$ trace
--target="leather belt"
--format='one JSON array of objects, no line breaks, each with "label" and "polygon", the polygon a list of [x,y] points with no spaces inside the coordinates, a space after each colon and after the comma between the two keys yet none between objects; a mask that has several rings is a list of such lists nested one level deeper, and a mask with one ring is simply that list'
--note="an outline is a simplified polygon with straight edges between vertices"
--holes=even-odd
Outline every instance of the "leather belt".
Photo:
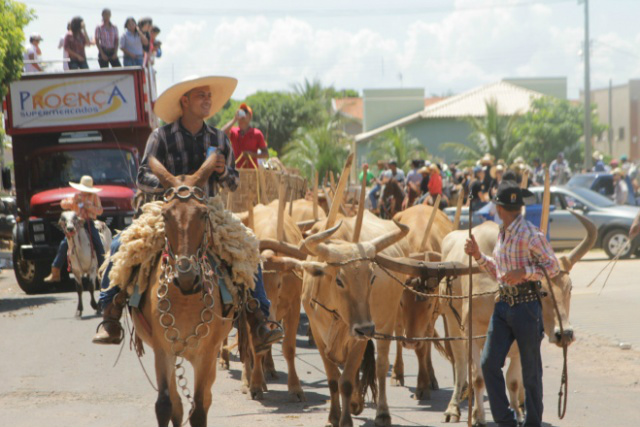
[{"label": "leather belt", "polygon": [[513,286],[500,285],[499,290],[499,295],[500,301],[506,302],[511,306],[524,302],[539,301],[542,297],[546,296],[546,292],[541,292],[542,286],[540,281],[529,281]]}]

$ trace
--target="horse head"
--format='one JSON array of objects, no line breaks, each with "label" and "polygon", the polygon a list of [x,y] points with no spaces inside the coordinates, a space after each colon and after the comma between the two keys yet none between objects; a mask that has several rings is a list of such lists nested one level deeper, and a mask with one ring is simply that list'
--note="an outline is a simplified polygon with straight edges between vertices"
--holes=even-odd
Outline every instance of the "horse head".
[{"label": "horse head", "polygon": [[402,210],[402,202],[405,196],[400,184],[396,180],[392,178],[383,185],[380,192],[380,199],[379,204],[382,218],[388,219],[392,218],[396,213]]},{"label": "horse head", "polygon": [[149,165],[150,169],[159,180],[165,190],[162,210],[165,226],[166,245],[165,250],[168,256],[168,262],[175,272],[174,283],[185,294],[195,293],[202,283],[202,260],[206,255],[207,238],[209,221],[207,203],[206,184],[215,167],[215,156],[210,156],[196,172],[191,175],[174,176],[155,158],[150,158]]}]

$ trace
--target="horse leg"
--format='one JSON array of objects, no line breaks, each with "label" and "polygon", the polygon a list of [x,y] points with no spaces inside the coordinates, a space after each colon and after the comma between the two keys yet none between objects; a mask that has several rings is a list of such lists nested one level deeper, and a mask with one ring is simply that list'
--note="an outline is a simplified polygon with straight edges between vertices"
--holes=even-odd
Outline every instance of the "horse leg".
[{"label": "horse leg", "polygon": [[285,334],[282,346],[283,353],[287,364],[288,372],[288,392],[291,399],[297,402],[302,402],[306,400],[296,369],[295,362],[297,332],[299,323],[300,303],[300,299],[297,299],[297,304],[294,304],[294,309],[289,309],[283,320]]},{"label": "horse leg", "polygon": [[[339,427],[353,427],[353,421],[351,415],[351,411],[358,412],[359,408],[352,408],[352,400],[353,396],[362,398],[356,389],[356,376],[358,375],[360,366],[363,360],[364,353],[366,348],[366,341],[358,341],[353,347],[347,358],[343,371],[338,381],[342,406],[343,410],[341,412]],[[356,405],[360,402],[354,402]]]},{"label": "horse leg", "polygon": [[227,347],[228,345],[228,338],[225,338],[223,342],[222,348],[220,352],[219,360],[218,362],[221,369],[228,370],[230,369],[230,352]]},{"label": "horse leg", "polygon": [[212,402],[212,387],[216,377],[216,365],[211,356],[218,354],[220,347],[219,343],[213,352],[204,354],[202,357],[195,359],[193,364],[194,374],[194,404],[195,406],[190,418],[190,423],[192,427],[206,427],[207,423],[207,414]]},{"label": "horse leg", "polygon": [[174,375],[175,365],[175,356],[170,356],[160,349],[155,350],[155,365],[158,395],[155,406],[157,420],[159,427],[168,427],[170,421],[172,417],[172,401],[170,389],[171,379]]},{"label": "horse leg", "polygon": [[429,367],[428,364],[430,355],[429,352],[430,346],[427,342],[423,342],[416,345],[415,351],[418,362],[418,373],[416,391],[414,396],[416,400],[427,400],[431,398],[430,377]]},{"label": "horse leg", "polygon": [[[403,349],[401,342],[397,340],[396,345],[396,356],[392,371],[391,381],[391,385],[396,386],[404,386],[404,364],[402,351]],[[395,330],[395,334],[399,336],[403,334],[402,317],[401,309],[399,308]]]},{"label": "horse leg", "polygon": [[254,350],[253,355],[252,371],[249,380],[249,388],[250,396],[252,400],[263,400],[263,392],[268,391],[267,388],[263,368],[263,362],[265,355],[264,353],[257,354]]},{"label": "horse leg", "polygon": [[171,406],[171,422],[174,427],[181,427],[184,413],[183,405],[177,388],[177,382],[175,374],[170,375],[170,383],[169,387]]},{"label": "horse leg", "polygon": [[75,316],[78,319],[80,319],[82,315],[83,309],[82,295],[83,291],[83,281],[82,277],[78,277],[80,278],[75,278],[76,285],[76,289],[78,296],[78,301],[77,308]]},{"label": "horse leg", "polygon": [[101,314],[101,310],[95,299],[94,291],[98,282],[96,277],[94,277],[89,279],[88,289],[90,296],[90,303],[91,307],[95,310],[97,314]]},{"label": "horse leg", "polygon": [[263,361],[263,367],[265,375],[270,379],[274,380],[278,379],[278,374],[276,370],[275,365],[273,358],[272,351],[271,347],[265,354]]}]

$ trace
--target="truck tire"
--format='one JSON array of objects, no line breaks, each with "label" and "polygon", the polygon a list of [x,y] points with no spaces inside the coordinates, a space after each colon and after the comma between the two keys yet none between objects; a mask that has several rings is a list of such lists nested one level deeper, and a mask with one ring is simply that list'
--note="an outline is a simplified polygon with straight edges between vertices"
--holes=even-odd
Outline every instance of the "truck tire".
[{"label": "truck tire", "polygon": [[14,243],[13,248],[13,266],[16,279],[21,289],[27,294],[33,294],[46,291],[49,287],[43,280],[50,270],[50,263],[45,260],[24,260],[20,254],[20,246]]},{"label": "truck tire", "polygon": [[602,241],[602,245],[605,252],[610,259],[614,258],[622,248],[626,246],[625,251],[620,254],[619,258],[624,259],[628,258],[636,251],[633,244],[628,244],[628,231],[621,228],[617,228],[607,232]]}]

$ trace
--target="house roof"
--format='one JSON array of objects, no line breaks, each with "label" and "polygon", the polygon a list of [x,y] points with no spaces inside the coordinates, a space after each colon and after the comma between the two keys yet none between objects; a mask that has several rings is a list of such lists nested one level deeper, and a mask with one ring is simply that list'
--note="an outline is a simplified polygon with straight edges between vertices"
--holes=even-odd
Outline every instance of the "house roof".
[{"label": "house roof", "polygon": [[[359,97],[352,97],[350,98],[334,98],[332,101],[333,110],[342,114],[347,117],[355,119],[362,122],[363,118],[363,99]],[[424,99],[424,104],[426,108],[447,98],[444,97],[431,97]]]},{"label": "house roof", "polygon": [[419,120],[426,119],[476,117],[483,117],[486,113],[485,103],[493,99],[498,102],[498,110],[501,115],[511,115],[520,114],[529,110],[532,99],[540,98],[544,94],[502,81],[479,87],[455,96],[450,97],[432,105],[426,106],[424,110],[402,118],[373,130],[356,135],[356,142],[366,141],[390,129],[400,126],[404,126]]}]

